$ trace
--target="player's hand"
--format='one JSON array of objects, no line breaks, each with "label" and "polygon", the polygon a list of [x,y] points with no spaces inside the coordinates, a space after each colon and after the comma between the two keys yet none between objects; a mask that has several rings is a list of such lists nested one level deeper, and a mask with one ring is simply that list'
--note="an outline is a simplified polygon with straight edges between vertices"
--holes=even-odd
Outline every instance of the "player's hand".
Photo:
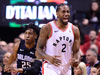
[{"label": "player's hand", "polygon": [[11,65],[5,65],[4,70],[4,71],[8,72],[8,73],[12,71],[17,72],[16,68],[15,68]]},{"label": "player's hand", "polygon": [[73,67],[77,67],[79,63],[79,61],[74,58],[71,58],[70,61],[70,65]]},{"label": "player's hand", "polygon": [[61,60],[59,58],[62,56],[49,56],[48,59],[49,62],[54,65],[57,66],[57,67],[61,65]]},{"label": "player's hand", "polygon": [[8,67],[11,65],[5,65],[4,68],[4,72],[9,72],[7,73],[11,72],[11,69]]}]

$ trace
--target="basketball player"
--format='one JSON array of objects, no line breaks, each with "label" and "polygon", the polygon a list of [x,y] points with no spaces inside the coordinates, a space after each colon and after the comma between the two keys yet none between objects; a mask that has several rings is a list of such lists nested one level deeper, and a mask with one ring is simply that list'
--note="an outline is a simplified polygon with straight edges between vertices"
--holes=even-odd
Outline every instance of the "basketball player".
[{"label": "basketball player", "polygon": [[73,23],[68,22],[68,20],[70,16],[70,11],[68,5],[67,5],[63,3],[57,6],[56,12],[58,19],[56,21],[52,21],[48,23],[49,24],[43,26],[41,29],[40,34],[37,45],[36,50],[36,54],[37,58],[40,58],[45,60],[44,64],[43,62],[42,73],[44,75],[71,75],[71,66],[74,67],[78,66],[80,57],[79,51],[80,41],[80,36],[79,29],[72,24]]},{"label": "basketball player", "polygon": [[[17,57],[17,67],[18,69],[14,71],[21,72],[17,75],[37,75],[39,73],[39,69],[40,67],[35,68],[35,66],[34,66],[33,65],[34,61],[37,62],[38,65],[38,62],[39,62],[41,61],[37,61],[34,59],[36,58],[35,55],[36,42],[35,42],[39,34],[39,28],[32,23],[28,24],[30,25],[25,25],[25,35],[24,33],[25,40],[22,40],[22,41],[15,44],[14,45],[14,50],[12,54],[11,53],[11,57],[10,57],[8,62],[6,66],[5,67],[5,71],[7,71],[8,73],[9,69],[12,70],[12,68],[10,68],[10,66],[16,59]],[[34,67],[34,70],[32,68]],[[28,74],[27,72],[28,70]],[[29,74],[30,73],[32,74]]]}]

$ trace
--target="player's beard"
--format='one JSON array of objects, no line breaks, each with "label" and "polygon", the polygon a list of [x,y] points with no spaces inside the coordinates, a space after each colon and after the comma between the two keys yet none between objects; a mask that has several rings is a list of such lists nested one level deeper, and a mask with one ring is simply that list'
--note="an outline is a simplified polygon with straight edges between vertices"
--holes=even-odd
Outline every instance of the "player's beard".
[{"label": "player's beard", "polygon": [[61,18],[60,20],[63,25],[67,25],[68,22],[65,22],[65,24]]}]

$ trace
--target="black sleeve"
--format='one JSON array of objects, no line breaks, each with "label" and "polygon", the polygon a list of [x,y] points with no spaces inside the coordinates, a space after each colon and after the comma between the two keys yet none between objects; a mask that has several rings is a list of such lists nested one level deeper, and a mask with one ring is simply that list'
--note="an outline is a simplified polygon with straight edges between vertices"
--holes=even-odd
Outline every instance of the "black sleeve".
[{"label": "black sleeve", "polygon": [[39,68],[42,66],[42,62],[38,60],[35,60],[33,63],[32,67],[26,68],[23,69],[23,73],[26,74],[38,74],[41,69]]}]

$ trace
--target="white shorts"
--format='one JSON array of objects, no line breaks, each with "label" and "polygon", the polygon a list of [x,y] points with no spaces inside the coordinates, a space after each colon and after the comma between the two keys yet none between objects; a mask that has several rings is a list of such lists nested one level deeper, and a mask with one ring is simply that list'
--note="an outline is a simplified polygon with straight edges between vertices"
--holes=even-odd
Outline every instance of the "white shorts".
[{"label": "white shorts", "polygon": [[71,75],[71,66],[69,65],[61,66],[57,67],[49,63],[45,62],[44,62],[42,66],[42,75]]}]

